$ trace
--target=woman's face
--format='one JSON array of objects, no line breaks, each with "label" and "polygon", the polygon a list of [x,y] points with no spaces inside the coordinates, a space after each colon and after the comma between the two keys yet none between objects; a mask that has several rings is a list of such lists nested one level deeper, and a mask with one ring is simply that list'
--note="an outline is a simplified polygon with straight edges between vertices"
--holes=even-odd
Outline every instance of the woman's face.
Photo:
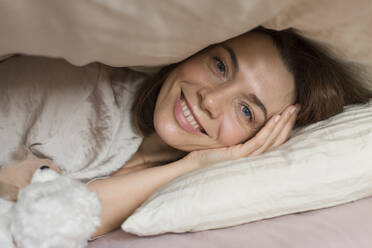
[{"label": "woman's face", "polygon": [[191,57],[181,64],[171,72],[161,88],[155,107],[154,118],[154,124],[156,132],[165,143],[179,150],[188,151],[229,146],[243,142],[253,136],[266,122],[273,115],[281,112],[289,105],[295,102],[295,88],[293,76],[287,70],[276,47],[270,37],[262,33],[252,32],[224,42]]}]

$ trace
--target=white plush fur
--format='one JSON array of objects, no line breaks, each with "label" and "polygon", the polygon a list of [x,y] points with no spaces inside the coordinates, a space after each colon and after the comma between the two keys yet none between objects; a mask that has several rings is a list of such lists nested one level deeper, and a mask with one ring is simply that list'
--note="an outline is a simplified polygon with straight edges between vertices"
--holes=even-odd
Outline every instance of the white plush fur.
[{"label": "white plush fur", "polygon": [[[11,247],[38,248],[61,247],[76,248],[85,247],[88,240],[100,224],[100,220],[101,206],[96,193],[88,191],[86,185],[78,181],[65,176],[60,176],[52,170],[48,169],[38,169],[35,173],[32,179],[31,184],[20,191],[17,202],[13,203],[3,200],[0,201],[0,247]],[[12,237],[17,245],[15,247],[12,241]]]},{"label": "white plush fur", "polygon": [[11,218],[12,214],[11,209],[13,205],[14,204],[10,201],[5,200],[1,198],[0,199],[0,247],[12,248],[16,247],[13,245],[12,236],[9,230],[10,228]]}]

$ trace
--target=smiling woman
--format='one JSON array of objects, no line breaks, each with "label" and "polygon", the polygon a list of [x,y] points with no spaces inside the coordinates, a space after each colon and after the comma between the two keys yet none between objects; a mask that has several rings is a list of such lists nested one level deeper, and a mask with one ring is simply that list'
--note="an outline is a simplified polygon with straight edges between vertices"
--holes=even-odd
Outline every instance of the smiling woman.
[{"label": "smiling woman", "polygon": [[[277,31],[258,28],[252,31],[218,44],[214,44],[178,63],[167,66],[154,76],[139,85],[131,109],[132,124],[143,139],[140,145],[132,139],[128,146],[123,145],[124,140],[107,126],[108,116],[124,115],[123,111],[129,112],[128,104],[110,115],[105,113],[109,108],[104,108],[100,97],[112,96],[113,89],[96,91],[89,100],[101,103],[94,105],[93,116],[104,115],[98,120],[100,125],[92,134],[97,144],[84,144],[98,150],[100,137],[112,135],[117,143],[113,144],[109,138],[103,150],[105,154],[115,145],[120,148],[119,152],[113,148],[113,153],[98,164],[104,164],[121,152],[128,153],[128,161],[115,162],[115,172],[109,177],[89,183],[88,188],[97,193],[102,205],[101,225],[94,235],[100,235],[116,228],[144,201],[157,189],[173,179],[190,171],[218,162],[261,154],[274,149],[286,142],[294,126],[304,126],[327,118],[341,112],[344,106],[350,104],[367,102],[372,95],[367,89],[363,88],[352,66],[344,64],[331,56],[320,46],[298,35],[292,30]],[[51,60],[44,60],[39,64],[40,70],[37,76],[43,77],[45,68]],[[66,87],[62,89],[70,92],[60,98],[73,97],[76,92]],[[118,122],[112,124],[119,133],[122,122],[119,117]],[[70,70],[71,66],[58,61],[55,67],[63,65]],[[44,142],[53,149],[55,144],[61,144],[57,142]],[[72,156],[88,157],[73,150]],[[14,175],[21,175],[21,171],[13,168]],[[92,125],[97,122],[89,120],[85,124]],[[89,71],[96,71],[97,67],[89,67]],[[49,132],[42,140],[48,140]],[[89,82],[98,76],[91,76]],[[77,148],[85,145],[74,144]],[[14,60],[22,62],[22,57]],[[34,62],[39,59],[27,59]],[[136,148],[130,150],[129,145]],[[81,133],[77,132],[74,139]],[[92,156],[99,157],[95,152]],[[9,65],[3,63],[4,68]],[[106,101],[113,102],[111,98]],[[37,74],[33,71],[32,76]]]},{"label": "smiling woman", "polygon": [[[132,119],[134,127],[143,138],[142,144],[129,161],[110,178],[95,181],[89,185],[90,189],[98,193],[103,207],[102,224],[95,235],[105,233],[120,225],[139,205],[157,189],[176,177],[198,168],[223,161],[261,154],[274,149],[286,142],[294,126],[303,126],[326,119],[343,111],[344,105],[367,102],[372,93],[363,87],[354,66],[338,61],[319,45],[298,35],[294,30],[273,31],[259,27],[254,30],[219,44],[212,45],[181,62],[167,66],[139,87],[132,108]],[[127,190],[125,196],[121,192],[122,188]]]},{"label": "smiling woman", "polygon": [[[163,68],[160,72],[139,87],[132,109],[132,122],[144,139],[138,150],[126,164],[110,178],[93,182],[90,186],[91,190],[98,192],[103,206],[102,225],[95,235],[104,233],[119,225],[125,219],[154,191],[176,177],[190,171],[204,166],[223,161],[261,154],[276,148],[285,142],[294,126],[302,126],[326,119],[343,111],[344,105],[367,102],[372,93],[363,87],[354,66],[342,62],[329,55],[324,48],[302,37],[292,30],[277,31],[259,28],[220,44],[215,44],[180,62]],[[123,188],[134,189],[123,196],[120,191]],[[139,166],[139,171],[128,174],[128,169]],[[148,168],[142,166],[147,164],[164,166]],[[121,200],[119,205],[117,199],[120,195]]]}]

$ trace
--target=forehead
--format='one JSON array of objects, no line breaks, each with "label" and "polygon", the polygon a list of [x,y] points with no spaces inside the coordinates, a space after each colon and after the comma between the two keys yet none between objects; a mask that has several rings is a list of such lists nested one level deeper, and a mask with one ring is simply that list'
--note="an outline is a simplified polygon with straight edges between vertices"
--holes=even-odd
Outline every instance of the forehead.
[{"label": "forehead", "polygon": [[227,41],[221,44],[229,47],[235,52],[239,67],[239,70],[235,77],[236,84],[248,91],[255,93],[260,100],[264,103],[268,111],[268,116],[282,111],[287,106],[294,103],[295,99],[295,88],[293,76],[287,69],[284,63],[279,51],[269,36],[265,34],[257,32],[251,32]]}]

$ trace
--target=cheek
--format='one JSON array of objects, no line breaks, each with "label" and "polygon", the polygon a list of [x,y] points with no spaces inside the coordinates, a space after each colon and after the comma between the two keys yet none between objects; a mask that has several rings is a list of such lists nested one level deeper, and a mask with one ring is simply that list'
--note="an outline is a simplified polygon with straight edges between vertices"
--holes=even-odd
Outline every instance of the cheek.
[{"label": "cheek", "polygon": [[247,131],[238,124],[233,118],[227,117],[228,118],[224,118],[219,131],[219,141],[222,145],[226,146],[230,146],[238,144],[245,140],[248,136],[249,135]]},{"label": "cheek", "polygon": [[167,144],[168,142],[172,143],[174,142],[172,138],[173,137],[177,137],[177,133],[179,132],[176,125],[173,114],[173,105],[174,107],[173,97],[169,97],[163,100],[166,100],[164,101],[158,101],[154,112],[154,127],[156,132]]}]

